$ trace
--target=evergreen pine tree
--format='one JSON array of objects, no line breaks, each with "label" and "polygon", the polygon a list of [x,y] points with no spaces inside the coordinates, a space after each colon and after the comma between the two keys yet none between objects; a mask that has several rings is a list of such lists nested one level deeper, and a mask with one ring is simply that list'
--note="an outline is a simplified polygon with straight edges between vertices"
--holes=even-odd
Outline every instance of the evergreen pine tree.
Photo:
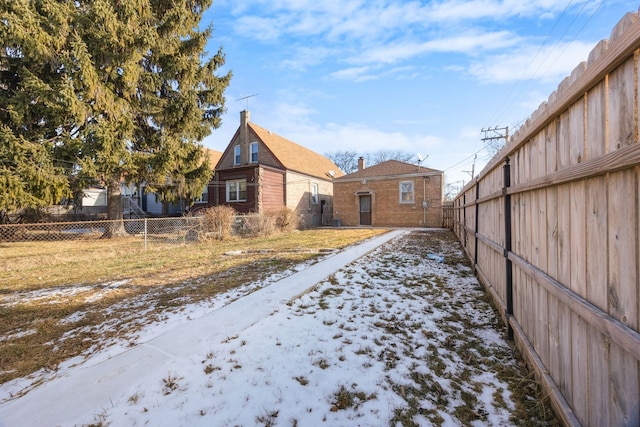
[{"label": "evergreen pine tree", "polygon": [[[42,125],[49,132],[51,164],[55,165],[54,160],[67,162],[67,182],[79,187],[93,180],[107,187],[109,219],[122,219],[121,180],[144,182],[165,202],[198,196],[211,176],[200,141],[219,125],[224,106],[224,93],[231,75],[217,76],[216,71],[225,63],[221,49],[206,59],[205,45],[213,30],[198,28],[203,12],[211,5],[211,0],[88,0],[65,1],[45,0],[33,2],[19,0],[25,34],[42,32],[53,37],[51,51],[52,65],[36,76],[46,83],[53,78],[53,105],[46,105],[48,121]],[[20,61],[41,62],[37,56],[28,57],[20,40],[17,49],[25,52],[19,56]],[[14,19],[17,8],[4,6],[2,14]],[[30,141],[46,146],[46,137],[33,135]],[[4,18],[5,28],[18,33],[17,25]],[[120,224],[107,231],[111,236],[125,231]],[[25,81],[27,67],[23,67],[15,76]]]},{"label": "evergreen pine tree", "polygon": [[61,142],[60,134],[64,132],[64,124],[74,123],[68,103],[71,94],[69,84],[59,72],[60,64],[59,54],[64,43],[65,35],[69,30],[67,19],[69,11],[65,4],[54,2],[43,5],[32,5],[25,1],[15,1],[1,0],[0,5],[0,39],[2,43],[0,54],[0,212],[5,219],[7,213],[27,207],[36,208],[53,204],[70,195],[69,182],[65,175],[72,165],[60,162],[55,158],[54,151]]}]

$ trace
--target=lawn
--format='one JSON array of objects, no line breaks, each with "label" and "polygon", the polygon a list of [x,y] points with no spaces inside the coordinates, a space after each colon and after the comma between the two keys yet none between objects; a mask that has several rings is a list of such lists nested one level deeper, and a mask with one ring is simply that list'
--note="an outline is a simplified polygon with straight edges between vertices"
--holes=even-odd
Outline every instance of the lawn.
[{"label": "lawn", "polygon": [[116,341],[135,341],[136,331],[146,325],[163,319],[168,313],[178,311],[185,305],[202,302],[231,289],[241,289],[240,295],[265,285],[264,280],[282,273],[302,263],[313,263],[329,249],[339,249],[386,231],[378,229],[314,229],[259,238],[232,238],[228,240],[177,246],[157,246],[144,250],[125,239],[82,240],[51,242],[0,243],[0,384],[42,370],[56,370],[60,362],[79,356],[85,357]]},{"label": "lawn", "polygon": [[[382,244],[351,260],[336,265],[337,255],[311,267],[319,258],[302,260],[286,271],[275,269],[268,277],[254,276],[252,281],[193,303],[189,286],[181,286],[162,309],[147,293],[108,306],[115,315],[92,329],[109,344],[84,362],[79,358],[61,363],[56,370],[10,381],[0,386],[0,420],[4,415],[11,425],[94,425],[103,427],[121,425],[263,425],[478,426],[483,425],[560,426],[549,406],[549,401],[505,335],[505,327],[475,276],[454,234],[447,230],[399,231]],[[89,313],[77,310],[63,321],[80,324]],[[250,257],[261,250],[234,249],[234,258]],[[127,286],[121,284],[104,286],[102,290]],[[34,390],[40,380],[47,382]],[[289,253],[291,246],[279,250]]]}]

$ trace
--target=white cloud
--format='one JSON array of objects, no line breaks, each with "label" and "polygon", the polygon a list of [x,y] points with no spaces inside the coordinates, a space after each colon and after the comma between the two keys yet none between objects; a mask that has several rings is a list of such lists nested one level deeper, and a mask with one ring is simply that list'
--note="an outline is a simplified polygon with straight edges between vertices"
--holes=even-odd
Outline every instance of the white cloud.
[{"label": "white cloud", "polygon": [[304,71],[309,67],[320,64],[333,57],[337,54],[334,49],[320,46],[312,47],[303,46],[301,47],[297,47],[293,49],[293,54],[287,59],[281,61],[280,65],[285,68],[288,68],[300,71]]},{"label": "white cloud", "polygon": [[384,66],[379,66],[375,67],[371,66],[363,66],[361,67],[353,67],[344,69],[331,73],[328,77],[340,80],[349,80],[357,83],[385,78],[394,78],[400,80],[405,79],[418,78],[420,75],[413,66],[404,66],[391,68]]},{"label": "white cloud", "polygon": [[[425,29],[440,26],[445,29],[451,26],[452,21],[473,27],[473,22],[483,20],[499,21],[511,17],[527,16],[545,20],[567,7],[556,0],[536,0],[532,1],[512,0],[453,0],[422,3],[417,1],[399,2],[389,0],[366,1],[360,0],[343,1],[291,0],[272,1],[262,0],[244,0],[241,6],[235,6],[234,13],[242,20],[268,17],[269,22],[280,24],[271,28],[272,32],[279,35],[294,34],[299,36],[325,34],[329,40],[344,38],[356,39],[365,38],[386,39],[391,33],[400,34],[413,27]],[[573,1],[572,8],[577,10],[589,0]]]},{"label": "white cloud", "polygon": [[430,8],[430,13],[431,19],[438,21],[457,21],[489,18],[496,19],[509,16],[527,15],[539,10],[543,7],[542,3],[549,3],[544,8],[555,5],[559,6],[557,1],[550,2],[511,0],[500,1],[494,0],[451,0],[437,3]]},{"label": "white cloud", "polygon": [[[534,77],[539,74],[522,75],[522,70],[529,73],[528,62],[534,54],[537,47],[521,48],[536,42],[518,34],[516,29],[492,31],[491,26],[506,27],[500,23],[514,17],[525,17],[546,21],[563,12],[566,6],[554,0],[451,0],[423,2],[414,1],[398,2],[387,0],[328,0],[320,2],[316,0],[246,0],[241,7],[237,6],[234,12],[239,14],[233,28],[239,36],[269,43],[278,41],[286,47],[279,65],[299,71],[305,71],[320,64],[349,64],[353,66],[336,70],[330,75],[334,78],[359,82],[379,79],[385,75],[367,67],[407,62],[418,57],[435,53],[453,53],[478,58],[469,68],[468,73],[483,82],[501,82]],[[561,58],[548,60],[539,75],[553,79],[566,72],[565,63],[576,64],[575,58],[583,53],[586,43],[573,42]],[[576,0],[570,5],[569,14],[574,15],[595,7],[586,0]],[[487,52],[499,52],[518,45],[518,51],[487,56]],[[441,64],[445,68],[450,64]]]},{"label": "white cloud", "polygon": [[505,31],[491,33],[471,33],[421,42],[400,41],[367,50],[350,61],[356,63],[393,63],[429,53],[439,52],[454,53],[465,53],[471,55],[476,55],[482,51],[493,50],[514,46],[520,40],[517,36]]},{"label": "white cloud", "polygon": [[366,153],[392,149],[412,152],[416,151],[427,154],[444,145],[444,139],[432,135],[382,130],[366,124],[353,122],[339,123],[318,123],[312,118],[318,113],[306,104],[297,102],[280,101],[269,105],[268,109],[254,110],[251,117],[257,123],[286,138],[321,154],[328,152],[347,150]]},{"label": "white cloud", "polygon": [[243,16],[238,19],[235,27],[237,33],[241,33],[243,36],[263,41],[272,41],[278,39],[281,33],[280,27],[285,24],[278,19],[254,16]]},{"label": "white cloud", "polygon": [[521,47],[516,50],[501,54],[485,56],[470,66],[469,73],[484,83],[501,83],[522,80],[537,80],[545,82],[559,82],[565,77],[581,62],[586,60],[595,43],[574,41],[569,43],[563,43],[539,49],[537,46]]},{"label": "white cloud", "polygon": [[370,153],[392,149],[411,152],[418,151],[426,154],[444,143],[443,139],[431,135],[409,134],[398,131],[391,132],[373,128],[367,125],[358,123],[330,123],[322,125],[307,123],[307,125],[296,130],[291,130],[289,137],[295,141],[299,141],[309,148],[320,153],[349,150],[361,153]]},{"label": "white cloud", "polygon": [[368,66],[363,66],[361,67],[353,67],[340,70],[330,74],[330,77],[338,79],[347,80],[362,81],[361,79],[367,77],[368,73],[372,68]]}]

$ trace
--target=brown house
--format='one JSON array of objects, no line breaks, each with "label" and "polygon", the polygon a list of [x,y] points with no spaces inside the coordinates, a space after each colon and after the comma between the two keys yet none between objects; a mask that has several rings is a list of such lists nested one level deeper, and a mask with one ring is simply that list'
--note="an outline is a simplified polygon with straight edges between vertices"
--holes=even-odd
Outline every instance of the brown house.
[{"label": "brown house", "polygon": [[334,216],[342,225],[351,226],[361,225],[403,227],[442,227],[442,205],[444,172],[394,160],[386,161],[365,169],[364,158],[359,158],[359,171],[338,178],[334,182]]},{"label": "brown house", "polygon": [[326,224],[331,220],[333,200],[333,179],[343,175],[339,168],[329,159],[304,147],[271,132],[249,121],[250,116],[248,111],[241,111],[240,116],[240,125],[216,166],[214,178],[209,187],[210,205],[231,205],[238,213],[265,212],[287,207],[297,212],[303,226],[314,226]]}]

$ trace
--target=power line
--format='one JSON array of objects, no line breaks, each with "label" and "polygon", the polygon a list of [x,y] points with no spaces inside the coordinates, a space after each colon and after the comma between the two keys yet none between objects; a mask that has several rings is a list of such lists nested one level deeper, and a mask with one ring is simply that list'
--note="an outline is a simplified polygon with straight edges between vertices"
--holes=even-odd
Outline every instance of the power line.
[{"label": "power line", "polygon": [[486,149],[486,147],[482,147],[482,148],[472,154],[464,159],[447,168],[443,169],[443,173],[457,167],[463,164],[480,153]]},{"label": "power line", "polygon": [[[562,40],[569,31],[572,28],[588,6],[588,2],[583,3],[582,6],[573,19],[570,24],[566,26],[564,30],[555,43],[549,49],[545,58],[540,61],[535,71],[530,71],[535,61],[544,48],[562,19],[565,16],[572,5],[573,0],[570,0],[556,21],[543,42],[525,70],[521,74],[519,83],[508,93],[504,102],[500,103],[501,107],[494,113],[492,117],[498,117],[501,122],[515,110],[515,101],[522,98],[523,94],[527,93],[535,83],[533,80],[542,67],[546,64],[545,72],[549,70],[569,47],[569,43],[573,42],[591,20],[600,10],[604,4],[604,0],[601,1],[588,18],[552,62],[548,61],[555,50],[559,47]],[[515,129],[518,125],[526,120],[525,118],[512,127]],[[521,81],[527,75],[527,83]]]},{"label": "power line", "polygon": [[[517,81],[522,82],[542,50],[547,44],[552,34],[570,7],[574,0],[569,0],[569,1],[561,14],[555,21],[551,29],[540,46],[539,46],[537,51],[527,66],[522,72]],[[522,94],[526,90],[518,88],[525,83],[518,83],[518,85],[511,90],[506,97],[505,101],[500,104],[502,106],[507,108],[515,103],[516,97]],[[497,121],[502,121],[504,115],[508,115],[511,111],[504,113],[499,109],[492,117],[489,123]],[[529,73],[528,79],[532,77],[534,73]]]}]

